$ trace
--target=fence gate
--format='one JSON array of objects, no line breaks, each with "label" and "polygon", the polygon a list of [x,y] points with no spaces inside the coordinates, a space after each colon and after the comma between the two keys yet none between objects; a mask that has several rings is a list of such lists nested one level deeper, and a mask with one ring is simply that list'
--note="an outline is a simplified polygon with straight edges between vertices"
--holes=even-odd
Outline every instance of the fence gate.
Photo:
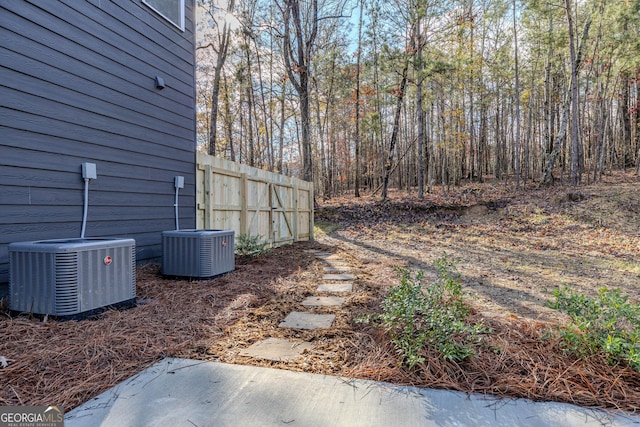
[{"label": "fence gate", "polygon": [[267,241],[275,246],[296,241],[313,239],[313,185],[308,182],[272,173],[199,153],[197,157],[196,189],[197,199],[197,227],[209,229],[233,229],[238,235],[261,236],[263,241]]}]

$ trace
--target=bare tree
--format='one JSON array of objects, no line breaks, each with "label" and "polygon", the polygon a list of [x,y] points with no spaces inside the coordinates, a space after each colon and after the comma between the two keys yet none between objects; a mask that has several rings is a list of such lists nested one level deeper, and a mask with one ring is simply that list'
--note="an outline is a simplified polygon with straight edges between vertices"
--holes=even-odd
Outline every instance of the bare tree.
[{"label": "bare tree", "polygon": [[[566,10],[568,21],[570,54],[571,68],[571,85],[569,90],[566,95],[562,111],[562,117],[558,134],[555,139],[553,150],[548,156],[542,181],[542,185],[550,185],[553,181],[553,169],[557,158],[560,153],[561,144],[565,137],[568,125],[570,108],[573,103],[573,112],[574,116],[572,134],[572,182],[575,186],[578,182],[578,149],[577,144],[578,120],[577,81],[579,68],[582,61],[582,53],[587,40],[591,23],[591,16],[589,16],[584,25],[581,39],[576,53],[575,49],[574,40],[573,18],[571,10],[571,0],[565,0]],[[575,171],[574,168],[574,160],[575,162]]]},{"label": "bare tree", "polygon": [[358,37],[357,59],[356,66],[356,82],[355,105],[355,168],[355,197],[360,197],[360,183],[361,161],[361,155],[360,148],[361,144],[360,125],[360,107],[361,65],[362,43],[362,34],[363,16],[364,2],[359,0],[359,10]]},{"label": "bare tree", "polygon": [[[224,19],[222,29],[217,15],[217,9],[213,0],[205,0],[198,3],[204,8],[218,30],[216,43],[211,42],[204,46],[197,47],[199,49],[212,48],[217,55],[214,70],[214,79],[211,91],[211,108],[208,151],[210,155],[216,155],[217,125],[219,96],[222,70],[226,60],[231,39],[231,35],[232,29],[228,19]],[[226,9],[227,15],[233,13],[235,0],[230,0]]]},{"label": "bare tree", "polygon": [[520,158],[520,133],[521,129],[520,114],[520,93],[519,68],[517,23],[516,14],[517,16],[516,0],[513,0],[513,22],[514,44],[514,58],[515,80],[514,94],[515,102],[515,120],[516,124],[515,131],[515,141],[514,145],[515,159],[515,166],[516,188],[520,188],[521,169]]},{"label": "bare tree", "polygon": [[388,193],[389,178],[393,170],[393,162],[400,126],[400,119],[406,87],[409,62],[408,58],[405,58],[400,84],[395,96],[397,96],[393,126],[389,146],[388,158],[385,164],[383,182],[382,195],[382,199],[386,200]]},{"label": "bare tree", "polygon": [[306,4],[305,16],[307,17],[304,28],[302,13],[300,7],[300,0],[284,0],[284,4],[282,9],[284,29],[283,47],[284,61],[288,77],[299,96],[300,110],[301,117],[303,178],[307,181],[313,182],[312,154],[310,120],[310,78],[309,74],[311,57],[318,30],[318,0],[309,0]]}]

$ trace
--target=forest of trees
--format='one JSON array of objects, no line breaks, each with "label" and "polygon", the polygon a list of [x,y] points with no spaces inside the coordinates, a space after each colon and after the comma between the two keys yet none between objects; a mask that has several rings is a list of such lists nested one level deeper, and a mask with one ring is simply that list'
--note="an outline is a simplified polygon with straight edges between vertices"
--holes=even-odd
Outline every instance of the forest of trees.
[{"label": "forest of trees", "polygon": [[594,182],[613,169],[640,170],[640,0],[199,0],[197,62],[197,124],[199,149],[231,160],[314,181],[317,195],[326,198],[340,194],[378,191],[385,198],[388,188],[414,189],[420,197],[436,185],[446,189],[464,181],[509,180],[517,187],[548,184],[559,178],[574,185]]}]

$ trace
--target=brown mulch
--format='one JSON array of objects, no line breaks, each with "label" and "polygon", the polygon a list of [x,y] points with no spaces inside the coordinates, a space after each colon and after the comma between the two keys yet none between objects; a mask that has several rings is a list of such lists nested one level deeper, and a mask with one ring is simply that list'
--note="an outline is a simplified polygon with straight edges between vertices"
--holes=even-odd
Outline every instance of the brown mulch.
[{"label": "brown mulch", "polygon": [[[426,360],[410,373],[398,366],[396,357],[390,345],[372,355],[367,355],[366,360],[350,372],[351,376],[377,379],[397,383],[495,395],[505,397],[521,397],[539,401],[556,401],[606,409],[616,409],[638,413],[640,409],[640,376],[638,372],[623,366],[612,367],[602,356],[592,356],[582,359],[573,358],[560,351],[556,342],[542,339],[543,329],[547,327],[543,323],[524,319],[494,320],[489,322],[485,320],[485,325],[489,325],[493,330],[492,334],[487,336],[477,356],[460,363],[441,360],[435,351],[426,351],[424,355]],[[389,342],[380,338],[380,342]]]},{"label": "brown mulch", "polygon": [[165,357],[171,356],[196,355],[206,350],[206,342],[224,336],[224,328],[233,324],[243,314],[273,298],[279,291],[281,282],[301,277],[309,260],[291,256],[296,250],[290,246],[247,264],[240,262],[235,271],[223,277],[204,281],[170,280],[161,277],[158,265],[139,266],[137,273],[137,289],[138,307],[125,310],[111,310],[91,318],[79,321],[65,321],[31,318],[25,315],[16,316],[8,313],[5,306],[0,319],[0,355],[8,360],[7,366],[0,369],[0,378],[3,385],[0,394],[0,405],[61,405],[68,410],[93,397]]},{"label": "brown mulch", "polygon": [[[7,359],[7,366],[0,369],[0,405],[62,405],[68,411],[165,357],[184,357],[382,381],[398,384],[440,388],[504,396],[567,402],[587,406],[640,413],[640,373],[621,365],[612,366],[599,355],[580,359],[563,353],[558,342],[545,338],[545,330],[557,320],[528,318],[521,315],[488,315],[484,307],[473,303],[472,321],[481,321],[493,331],[483,336],[476,357],[461,363],[441,360],[433,350],[424,351],[425,362],[410,371],[400,366],[397,353],[384,332],[373,326],[354,322],[358,316],[378,311],[388,287],[398,282],[392,267],[398,263],[371,247],[371,252],[358,251],[340,239],[328,237],[318,242],[304,242],[278,248],[256,259],[236,259],[236,271],[222,277],[204,281],[172,280],[161,277],[158,265],[139,266],[137,274],[138,305],[131,309],[109,311],[82,321],[64,321],[9,314],[5,305],[0,310],[0,355]],[[341,308],[316,308],[317,313],[333,313],[337,315],[333,328],[316,331],[283,329],[277,326],[290,311],[309,311],[300,304],[305,297],[316,294],[315,289],[322,275],[322,262],[303,250],[312,248],[334,252],[349,262],[356,276],[355,291]],[[241,355],[241,350],[266,337],[312,341],[315,347],[294,362],[276,362],[252,359]],[[429,208],[424,214],[439,225],[451,223],[450,213],[456,210],[448,206],[445,213]],[[417,215],[414,208],[409,215]]]}]

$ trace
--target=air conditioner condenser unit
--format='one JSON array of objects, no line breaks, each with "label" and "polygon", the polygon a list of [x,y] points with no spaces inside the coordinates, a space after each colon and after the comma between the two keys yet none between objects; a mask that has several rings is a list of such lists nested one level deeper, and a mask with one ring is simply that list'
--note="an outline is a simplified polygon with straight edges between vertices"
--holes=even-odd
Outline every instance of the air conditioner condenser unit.
[{"label": "air conditioner condenser unit", "polygon": [[135,252],[135,239],[89,238],[74,238],[11,243],[8,248],[10,263],[9,309],[14,311],[61,317],[79,317],[109,306],[134,306],[136,301]]},{"label": "air conditioner condenser unit", "polygon": [[230,230],[185,229],[162,232],[163,251],[162,264],[162,274],[166,276],[198,278],[203,279],[218,276],[234,270],[235,266],[234,231]]}]

